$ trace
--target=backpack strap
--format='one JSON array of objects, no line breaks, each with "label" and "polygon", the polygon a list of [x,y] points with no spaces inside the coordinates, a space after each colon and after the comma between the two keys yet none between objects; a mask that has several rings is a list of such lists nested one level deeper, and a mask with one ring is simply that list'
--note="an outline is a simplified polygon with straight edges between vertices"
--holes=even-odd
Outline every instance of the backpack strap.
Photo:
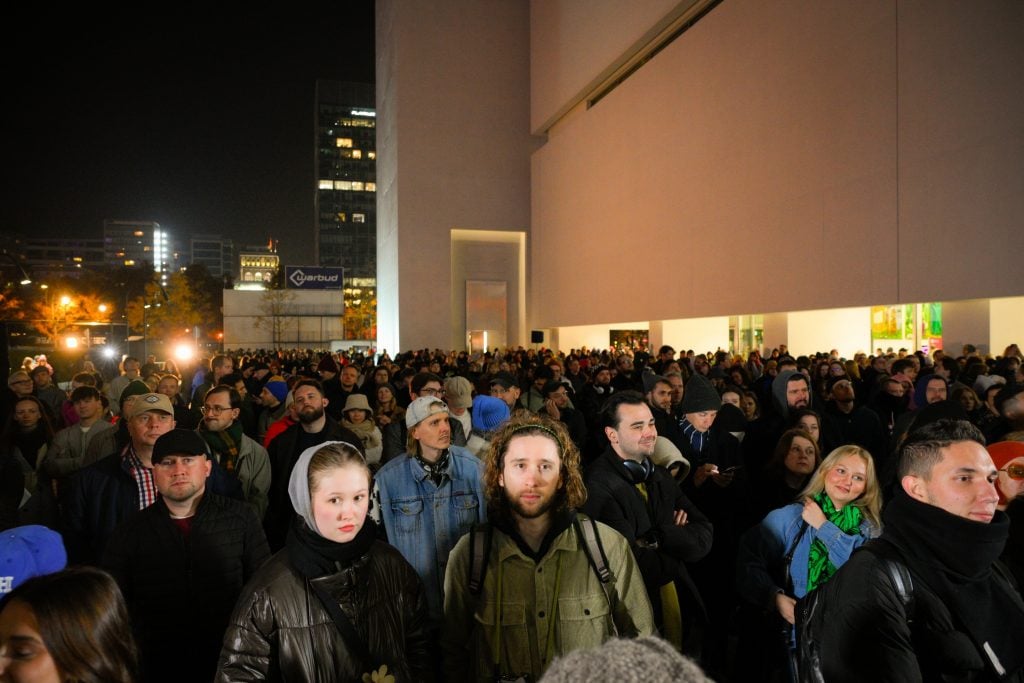
[{"label": "backpack strap", "polygon": [[471,595],[477,596],[482,589],[488,563],[493,533],[490,523],[474,524],[470,531],[470,547],[469,588]]},{"label": "backpack strap", "polygon": [[913,623],[915,607],[914,586],[911,574],[903,560],[900,548],[895,544],[883,538],[879,538],[863,545],[860,550],[870,552],[880,559],[883,567],[905,610],[908,625]]},{"label": "backpack strap", "polygon": [[607,558],[600,540],[595,519],[577,513],[573,523],[581,540],[584,551],[591,566],[602,585],[606,587],[609,583],[613,583],[615,578],[608,566]]},{"label": "backpack strap", "polygon": [[612,635],[616,637],[633,638],[638,637],[639,632],[632,618],[625,606],[619,599],[615,582],[615,575],[610,568],[599,534],[596,520],[578,512],[573,523],[590,566],[599,580],[609,606],[608,621]]}]

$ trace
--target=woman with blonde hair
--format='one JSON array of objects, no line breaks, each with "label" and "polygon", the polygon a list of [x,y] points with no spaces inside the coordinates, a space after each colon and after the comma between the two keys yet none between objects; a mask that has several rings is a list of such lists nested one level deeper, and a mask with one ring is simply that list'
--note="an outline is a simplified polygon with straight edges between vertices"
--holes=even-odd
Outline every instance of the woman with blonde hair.
[{"label": "woman with blonde hair", "polygon": [[[741,541],[738,565],[738,589],[742,597],[750,603],[780,617],[786,624],[793,625],[796,600],[828,581],[849,558],[853,550],[880,533],[882,498],[872,456],[864,449],[855,445],[846,445],[835,449],[824,459],[800,494],[798,501],[769,513],[760,525],[750,530]],[[780,669],[784,660],[780,656],[774,663]]]}]

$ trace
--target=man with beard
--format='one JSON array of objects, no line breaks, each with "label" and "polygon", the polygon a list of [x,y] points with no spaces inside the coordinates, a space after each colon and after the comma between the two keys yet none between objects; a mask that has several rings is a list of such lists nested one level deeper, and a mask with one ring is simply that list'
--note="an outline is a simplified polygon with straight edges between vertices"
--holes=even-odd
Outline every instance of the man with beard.
[{"label": "man with beard", "polygon": [[272,440],[267,450],[271,466],[271,479],[268,506],[264,523],[271,549],[275,551],[283,547],[286,534],[294,515],[287,488],[293,467],[300,454],[308,448],[330,441],[344,441],[354,445],[359,451],[363,453],[362,441],[350,430],[343,427],[324,413],[328,403],[318,380],[305,379],[297,382],[293,388],[293,405],[298,421]]},{"label": "man with beard", "polygon": [[645,395],[649,406],[654,417],[658,436],[666,437],[681,449],[682,437],[679,421],[672,413],[672,398],[673,392],[672,385],[666,377],[647,372],[643,378]]},{"label": "man with beard", "polygon": [[[519,414],[496,431],[486,458],[484,476],[490,530],[482,541],[479,532],[464,535],[452,551],[445,579],[445,607],[441,643],[445,681],[539,680],[553,658],[573,650],[595,647],[617,634],[626,637],[652,634],[653,623],[650,605],[628,542],[614,529],[575,514],[586,497],[578,453],[562,425],[531,414]],[[588,549],[598,541],[603,551],[607,584],[601,582]]]},{"label": "man with beard", "polygon": [[267,507],[267,496],[271,479],[271,470],[267,450],[244,433],[239,418],[242,402],[242,398],[236,390],[221,384],[207,392],[202,408],[203,420],[198,430],[200,435],[207,444],[214,459],[230,474],[238,479],[241,484],[245,499],[253,508],[258,518],[262,519]]},{"label": "man with beard", "polygon": [[[771,384],[771,405],[766,407],[761,418],[749,423],[747,434],[742,444],[745,461],[752,471],[759,471],[764,466],[786,428],[790,415],[797,410],[812,408],[812,394],[807,377],[799,371],[787,369],[780,372]],[[780,366],[789,366],[780,362]]]},{"label": "man with beard", "polygon": [[866,407],[856,405],[855,388],[851,380],[845,377],[836,377],[829,380],[829,400],[825,403],[824,413],[838,430],[836,443],[840,445],[854,444],[863,447],[876,458],[876,462],[884,456],[886,445],[886,440],[880,420],[875,412]]},{"label": "man with beard", "polygon": [[[126,600],[140,652],[144,680],[157,682],[211,680],[214,675],[225,629],[241,589],[271,554],[258,518],[247,504],[207,492],[207,480],[213,467],[202,438],[192,430],[174,429],[157,438],[152,455],[153,481],[160,496],[153,505],[128,517],[115,531],[105,551],[102,566],[115,577]],[[189,652],[184,656],[171,656],[166,645],[184,633],[190,633]]]},{"label": "man with beard", "polygon": [[465,448],[452,445],[448,406],[437,396],[421,396],[411,403],[404,416],[409,436],[407,451],[383,465],[374,478],[374,517],[382,526],[389,543],[399,550],[423,580],[432,629],[439,628],[442,617],[442,596],[445,567],[451,550],[460,537],[485,518],[481,461]]},{"label": "man with beard", "polygon": [[609,525],[624,536],[629,543],[641,572],[659,629],[663,637],[684,653],[695,655],[698,645],[695,627],[703,618],[703,603],[684,563],[700,560],[711,550],[712,525],[684,494],[667,470],[650,462],[658,435],[650,408],[638,392],[626,391],[615,394],[604,407],[603,416],[609,446],[586,472],[588,498],[582,510],[595,519]]}]

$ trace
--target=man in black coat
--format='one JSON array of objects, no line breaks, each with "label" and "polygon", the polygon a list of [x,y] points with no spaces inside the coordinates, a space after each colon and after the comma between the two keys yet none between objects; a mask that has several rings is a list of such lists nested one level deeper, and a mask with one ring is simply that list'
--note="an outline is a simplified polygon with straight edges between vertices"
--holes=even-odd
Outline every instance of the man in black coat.
[{"label": "man in black coat", "polygon": [[287,488],[293,467],[299,456],[308,448],[330,441],[345,441],[361,452],[364,450],[360,438],[350,430],[340,425],[325,414],[329,401],[325,396],[319,382],[312,379],[304,379],[296,383],[292,390],[294,406],[298,413],[298,422],[292,425],[270,442],[268,453],[271,466],[271,481],[264,523],[268,541],[272,550],[276,551],[283,547],[287,530],[294,514]]},{"label": "man in black coat", "polygon": [[[1009,536],[1009,521],[1005,513],[997,510],[998,496],[994,483],[998,474],[978,429],[963,420],[940,420],[913,431],[901,447],[897,493],[883,512],[884,529],[881,537],[861,547],[823,587],[818,600],[822,612],[811,623],[821,625],[814,639],[821,655],[821,669],[826,681],[1024,681],[1024,648],[1020,648],[1020,634],[1024,633],[1024,602],[997,561]],[[901,592],[911,598],[905,601],[896,585],[904,584],[886,563],[895,561],[909,570],[911,588]]]},{"label": "man in black coat", "polygon": [[[213,680],[223,635],[242,587],[271,555],[263,531],[254,511],[245,503],[206,492],[206,484],[213,465],[202,438],[195,431],[174,429],[157,438],[152,455],[154,481],[160,496],[154,504],[130,516],[117,528],[107,545],[102,565],[115,577],[126,599],[140,653],[143,677],[148,682]],[[168,651],[168,644],[179,640],[188,633],[188,647],[173,656]]]},{"label": "man in black coat", "polygon": [[[136,511],[147,508],[157,500],[157,492],[153,479],[151,459],[154,445],[159,436],[175,428],[174,409],[168,397],[162,394],[145,393],[123,403],[122,416],[129,438],[127,445],[119,451],[108,455],[73,474],[64,493],[64,537],[70,563],[96,564],[102,556],[107,541],[118,524]],[[238,499],[242,498],[241,485],[215,463],[207,486],[212,492]]]},{"label": "man in black coat", "polygon": [[655,422],[649,407],[640,393],[632,391],[615,392],[607,402],[603,412],[606,435],[611,445],[590,465],[585,477],[588,497],[582,511],[617,530],[629,541],[644,580],[660,632],[676,647],[695,655],[694,629],[704,618],[703,604],[684,563],[698,561],[708,553],[712,540],[712,525],[682,492],[667,470],[650,462],[657,438]]}]

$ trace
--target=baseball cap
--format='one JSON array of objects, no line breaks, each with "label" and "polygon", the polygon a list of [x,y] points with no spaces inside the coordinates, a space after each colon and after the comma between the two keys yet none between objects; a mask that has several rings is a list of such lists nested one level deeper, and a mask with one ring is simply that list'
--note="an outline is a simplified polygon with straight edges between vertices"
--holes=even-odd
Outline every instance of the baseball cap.
[{"label": "baseball cap", "polygon": [[406,425],[411,428],[432,415],[441,412],[448,413],[448,405],[442,400],[434,396],[421,396],[411,402],[406,411]]},{"label": "baseball cap", "polygon": [[67,557],[62,538],[58,533],[44,526],[38,525],[29,525],[10,529],[0,533],[0,595],[9,592],[30,578],[59,571],[66,566]]},{"label": "baseball cap", "polygon": [[148,393],[139,395],[131,402],[130,407],[126,406],[126,409],[131,413],[127,416],[130,418],[141,413],[155,410],[164,412],[173,416],[174,410],[169,398],[166,395],[158,393]]}]

